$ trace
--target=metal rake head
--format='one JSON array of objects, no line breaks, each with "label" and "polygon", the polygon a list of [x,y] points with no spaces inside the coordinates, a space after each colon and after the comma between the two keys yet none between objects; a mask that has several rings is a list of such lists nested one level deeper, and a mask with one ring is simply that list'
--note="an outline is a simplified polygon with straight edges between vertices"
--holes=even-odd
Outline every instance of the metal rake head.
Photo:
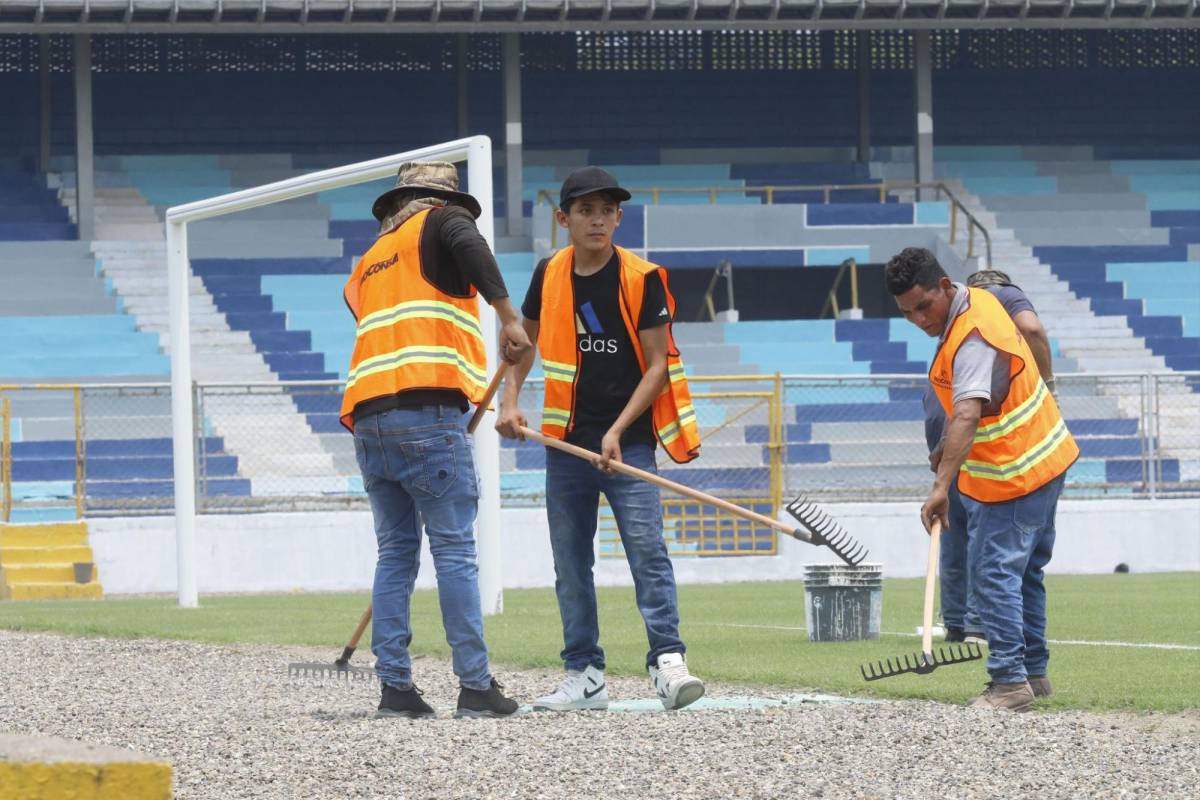
[{"label": "metal rake head", "polygon": [[864,680],[872,681],[908,673],[924,675],[930,673],[939,667],[982,659],[984,654],[978,644],[968,644],[939,647],[936,652],[907,655],[897,658],[860,666]]},{"label": "metal rake head", "polygon": [[828,547],[844,561],[851,566],[858,566],[868,555],[868,549],[859,543],[832,518],[815,504],[802,495],[798,497],[786,506],[786,510],[806,529],[811,536],[809,540],[813,545],[824,545]]},{"label": "metal rake head", "polygon": [[289,663],[288,668],[288,676],[290,680],[323,683],[340,683],[347,684],[362,683],[377,680],[378,676],[373,668],[338,664],[307,662],[305,663]]}]

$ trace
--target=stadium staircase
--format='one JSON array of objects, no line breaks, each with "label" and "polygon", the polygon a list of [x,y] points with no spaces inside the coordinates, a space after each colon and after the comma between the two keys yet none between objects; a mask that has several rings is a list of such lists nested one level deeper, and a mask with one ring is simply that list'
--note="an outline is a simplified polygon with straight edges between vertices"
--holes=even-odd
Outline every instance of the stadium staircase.
[{"label": "stadium staircase", "polygon": [[100,599],[103,595],[85,522],[24,525],[0,525],[0,600]]},{"label": "stadium staircase", "polygon": [[[98,228],[100,234],[120,234],[123,238],[92,243],[101,273],[111,280],[140,329],[156,334],[164,351],[169,351],[169,317],[162,217],[167,207],[295,175],[288,156],[127,156],[102,159],[101,185],[121,188],[120,203],[107,207],[107,197],[97,198],[98,217],[122,220],[111,229]],[[256,476],[291,476],[302,482],[305,492],[343,492],[346,480],[336,475],[332,457],[298,416],[287,394],[259,393],[252,400],[236,395],[207,396],[204,410],[210,430],[220,437],[253,483]],[[314,198],[261,208],[189,226],[189,253],[195,263],[203,258],[329,256],[341,252],[341,243],[326,238],[327,212]],[[205,289],[202,280],[194,275],[190,280],[192,367],[195,380],[204,382],[273,383],[279,379],[247,330],[238,330]],[[61,175],[63,202],[71,200],[73,174]],[[270,478],[277,489],[279,478]]]},{"label": "stadium staircase", "polygon": [[[961,199],[992,232],[995,266],[1005,271],[1032,296],[1045,325],[1061,352],[1087,373],[1200,370],[1200,160],[1155,159],[1151,153],[1108,152],[1089,147],[1027,148],[939,148],[938,176],[961,191]],[[1200,381],[1182,376],[1176,381],[1160,381],[1159,428],[1164,455],[1179,460],[1184,480],[1200,480]],[[1121,395],[1121,411],[1127,418],[1140,416],[1139,398],[1114,382],[1106,390]],[[904,167],[893,165],[879,169],[883,175]]]}]

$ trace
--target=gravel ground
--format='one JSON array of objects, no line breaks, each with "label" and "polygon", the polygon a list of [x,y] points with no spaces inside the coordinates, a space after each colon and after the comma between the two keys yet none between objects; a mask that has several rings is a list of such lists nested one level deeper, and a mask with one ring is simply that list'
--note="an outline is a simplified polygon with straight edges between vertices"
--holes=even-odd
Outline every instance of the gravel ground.
[{"label": "gravel ground", "polygon": [[[52,735],[139,750],[173,763],[178,798],[592,798],[971,797],[1195,797],[1200,791],[1200,715],[994,714],[933,703],[797,704],[751,711],[696,711],[644,714],[613,713],[531,714],[508,720],[456,720],[449,718],[458,691],[447,662],[420,658],[415,665],[416,680],[442,716],[433,722],[371,718],[379,691],[371,685],[342,688],[298,688],[286,680],[286,662],[331,659],[333,650],[72,638],[53,635],[0,632],[0,732]],[[526,701],[555,685],[558,673],[503,671],[499,677],[513,696]],[[646,680],[610,678],[613,700],[649,697]],[[709,696],[770,694],[766,691],[709,685]]]}]

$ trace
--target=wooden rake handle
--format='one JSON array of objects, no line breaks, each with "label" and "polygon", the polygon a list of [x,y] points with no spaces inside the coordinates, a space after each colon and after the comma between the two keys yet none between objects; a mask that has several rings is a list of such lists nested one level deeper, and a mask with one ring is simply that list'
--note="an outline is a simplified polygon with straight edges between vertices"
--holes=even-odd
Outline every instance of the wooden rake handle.
[{"label": "wooden rake handle", "polygon": [[503,378],[510,365],[502,360],[469,422],[467,428],[467,433],[473,433],[481,422],[499,388]]},{"label": "wooden rake handle", "polygon": [[351,637],[340,658],[334,662],[339,666],[346,666],[355,651],[362,636],[372,617],[373,607],[370,603],[361,616],[356,628]]},{"label": "wooden rake handle", "polygon": [[[775,519],[657,475],[617,461],[609,461],[609,467],[612,471],[627,475],[656,485],[670,491],[722,509],[734,515],[771,528],[795,537],[800,535],[796,529]],[[599,454],[555,438],[548,437],[523,425],[520,430],[525,437],[541,444],[562,451],[598,465],[601,458]]]},{"label": "wooden rake handle", "polygon": [[935,577],[939,560],[940,537],[942,528],[940,520],[935,519],[932,524],[929,536],[928,558],[924,597],[922,640],[922,651],[927,659],[932,659],[932,631],[935,585]]}]

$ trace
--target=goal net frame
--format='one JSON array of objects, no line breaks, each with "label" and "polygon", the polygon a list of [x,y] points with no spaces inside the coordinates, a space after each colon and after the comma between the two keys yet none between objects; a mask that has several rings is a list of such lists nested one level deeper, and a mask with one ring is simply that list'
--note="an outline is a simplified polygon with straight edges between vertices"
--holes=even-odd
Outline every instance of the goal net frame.
[{"label": "goal net frame", "polygon": [[[483,209],[477,227],[494,252],[493,163],[491,139],[478,135],[325,170],[169,208],[166,213],[166,239],[170,341],[174,491],[178,603],[182,608],[198,607],[195,529],[196,507],[194,414],[189,312],[190,263],[188,254],[187,225],[257,207],[393,176],[402,162],[436,160],[467,163],[468,188]],[[500,501],[499,468],[499,439],[493,428],[494,412],[490,412],[475,435],[477,467],[481,478],[477,532],[480,591],[484,615],[500,613],[503,607],[499,533]],[[488,364],[497,366],[496,314],[486,302],[479,303]]]}]

